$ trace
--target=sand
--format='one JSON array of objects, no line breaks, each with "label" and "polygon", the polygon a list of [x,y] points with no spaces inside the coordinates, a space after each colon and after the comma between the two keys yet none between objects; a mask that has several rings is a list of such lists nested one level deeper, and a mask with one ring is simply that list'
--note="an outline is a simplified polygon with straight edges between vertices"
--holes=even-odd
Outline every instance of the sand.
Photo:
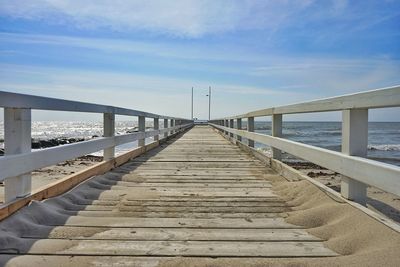
[{"label": "sand", "polygon": [[[90,156],[84,156],[72,160],[68,160],[57,164],[33,171],[32,174],[32,191],[46,185],[65,177],[65,176],[73,174],[79,171],[87,168],[97,163],[98,162],[102,161],[102,157]],[[0,181],[0,204],[4,202],[4,183]]]},{"label": "sand", "polygon": [[244,258],[238,259],[203,259],[187,258],[171,259],[160,262],[159,266],[256,266],[369,266],[374,267],[378,266],[393,267],[400,266],[400,234],[346,203],[336,201],[308,181],[288,182],[284,180],[276,180],[273,188],[276,193],[287,200],[287,204],[297,206],[295,211],[289,212],[286,221],[293,224],[307,227],[309,232],[317,237],[325,239],[325,246],[344,256],[330,258],[308,259],[248,259]]},{"label": "sand", "polygon": [[[367,207],[372,210],[376,212],[380,213],[397,222],[400,223],[400,197],[390,193],[386,192],[374,187],[368,187],[367,192]],[[332,189],[340,193],[342,175],[333,171],[332,171],[311,163],[287,163],[287,164]]]}]

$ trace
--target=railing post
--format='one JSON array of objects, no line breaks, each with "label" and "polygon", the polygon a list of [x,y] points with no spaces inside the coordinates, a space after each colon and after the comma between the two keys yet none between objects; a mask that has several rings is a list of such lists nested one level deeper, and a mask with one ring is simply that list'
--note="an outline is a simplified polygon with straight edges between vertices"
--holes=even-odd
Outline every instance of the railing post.
[{"label": "railing post", "polygon": [[[238,118],[236,123],[237,125],[237,129],[240,130],[242,129],[242,119],[240,118]],[[236,135],[236,139],[239,141],[242,141],[242,137],[240,135]]]},{"label": "railing post", "polygon": [[[164,119],[164,129],[168,128],[168,119]],[[168,131],[164,132],[164,138],[167,138],[168,136]]]},{"label": "railing post", "polygon": [[[229,128],[234,128],[234,121],[235,120],[231,119],[229,121]],[[234,136],[234,134],[232,133],[230,133],[230,137],[233,138]]]},{"label": "railing post", "polygon": [[[351,109],[342,111],[342,153],[354,156],[367,157],[368,139],[368,109]],[[343,175],[341,183],[341,193],[343,197],[357,202],[364,205],[366,203],[367,195],[367,185]]]},{"label": "railing post", "polygon": [[[145,131],[145,116],[139,116],[138,119],[138,124],[139,132],[140,132],[144,133]],[[140,147],[145,145],[145,138],[141,139],[139,139],[138,144],[139,148]]]},{"label": "railing post", "polygon": [[[170,127],[174,127],[175,125],[175,121],[176,120],[172,119],[170,121]],[[175,131],[173,130],[172,129],[170,133],[172,134],[170,135],[174,134]]]},{"label": "railing post", "polygon": [[[248,118],[247,127],[249,132],[254,132],[254,117],[250,117]],[[248,146],[250,147],[254,147],[254,140],[248,139]]]},{"label": "railing post", "polygon": [[[225,122],[225,127],[229,127],[229,120],[226,119]],[[227,131],[225,131],[225,135],[228,136],[229,136],[229,132]]]},{"label": "railing post", "polygon": [[[282,135],[282,114],[275,114],[273,115],[272,116],[272,136],[277,137],[281,137]],[[281,150],[277,149],[272,147],[272,158],[279,160],[281,160]]]},{"label": "railing post", "polygon": [[[154,118],[154,123],[153,123],[154,125],[153,126],[154,130],[159,130],[159,118]],[[154,141],[158,141],[159,139],[159,134],[156,134],[154,137]]]},{"label": "railing post", "polygon": [[[176,120],[176,126],[180,126],[181,124],[181,120]],[[182,130],[180,129],[179,129],[175,132],[179,132]]]},{"label": "railing post", "polygon": [[[5,154],[6,156],[24,153],[29,153],[31,150],[31,109],[4,108],[4,142]],[[23,197],[31,193],[31,173],[25,174],[15,177],[6,178],[4,182],[5,187],[4,192],[4,201],[7,203],[19,197]]]},{"label": "railing post", "polygon": [[[115,136],[115,114],[111,113],[104,113],[103,116],[103,136],[106,137],[111,137]],[[111,159],[115,157],[115,146],[107,148],[103,150],[103,160],[106,161]]]}]

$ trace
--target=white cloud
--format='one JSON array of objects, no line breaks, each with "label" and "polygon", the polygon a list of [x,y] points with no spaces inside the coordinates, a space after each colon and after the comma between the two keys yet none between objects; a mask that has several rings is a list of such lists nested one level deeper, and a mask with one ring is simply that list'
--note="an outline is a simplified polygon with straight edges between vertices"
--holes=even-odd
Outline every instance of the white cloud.
[{"label": "white cloud", "polygon": [[[77,1],[61,0],[14,0],[12,1],[1,1],[0,6],[0,15],[36,20],[41,20],[52,23],[74,25],[80,28],[95,28],[104,27],[122,32],[133,30],[142,30],[178,36],[196,37],[211,33],[215,33],[246,29],[266,29],[274,31],[285,25],[292,23],[292,19],[313,4],[314,0],[282,1],[268,0],[262,1],[240,0],[176,0],[172,1],[156,0],[116,0],[112,1],[96,0],[81,0]],[[342,9],[346,6],[340,3],[345,1],[335,1],[326,3],[327,7],[333,5],[336,9]]]},{"label": "white cloud", "polygon": [[[30,34],[12,33],[0,32],[0,42],[5,43],[18,44],[46,45],[67,47],[82,48],[100,51],[104,53],[125,53],[161,57],[183,59],[219,60],[238,61],[255,61],[260,59],[259,55],[243,51],[237,51],[244,49],[227,45],[221,46],[209,44],[206,49],[202,46],[198,44],[187,45],[178,43],[139,41],[135,41],[123,39],[74,37],[57,35]],[[1,51],[3,53],[7,53],[11,50]]]},{"label": "white cloud", "polygon": [[[121,32],[125,34],[131,31],[142,31],[147,33],[168,35],[194,38],[212,34],[252,29],[264,29],[269,34],[289,28],[296,28],[296,34],[302,33],[315,37],[315,30],[332,34],[330,27],[344,22],[341,29],[334,34],[339,35],[352,30],[361,30],[398,15],[396,3],[387,2],[384,4],[390,8],[382,12],[378,12],[381,3],[373,0],[367,0],[359,2],[344,0],[329,0],[325,1],[305,0],[194,0],[115,0],[111,1],[99,0],[5,0],[0,2],[0,16],[42,21],[51,24],[55,24],[83,29],[106,29]],[[320,27],[316,26],[319,22],[323,22]],[[314,31],[308,31],[311,27]]]}]

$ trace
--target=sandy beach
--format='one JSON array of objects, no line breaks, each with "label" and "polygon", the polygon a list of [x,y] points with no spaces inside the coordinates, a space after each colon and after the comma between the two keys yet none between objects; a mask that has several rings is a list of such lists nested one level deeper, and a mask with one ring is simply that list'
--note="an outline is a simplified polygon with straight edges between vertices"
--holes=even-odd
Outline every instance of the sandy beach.
[{"label": "sandy beach", "polygon": [[[368,187],[367,192],[368,199],[367,200],[367,207],[370,209],[382,214],[399,223],[400,223],[400,197],[394,195],[373,187]],[[312,178],[320,182],[326,186],[340,193],[341,179],[342,175],[333,171],[329,170],[317,165],[310,163],[302,163],[298,162],[294,163],[286,162],[287,164],[303,173]]]}]

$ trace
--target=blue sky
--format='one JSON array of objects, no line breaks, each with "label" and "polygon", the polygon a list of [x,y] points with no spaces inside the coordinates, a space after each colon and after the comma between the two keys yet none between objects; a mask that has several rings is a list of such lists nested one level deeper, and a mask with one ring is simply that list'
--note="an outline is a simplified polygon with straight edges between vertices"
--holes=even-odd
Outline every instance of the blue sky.
[{"label": "blue sky", "polygon": [[[65,0],[2,0],[0,4],[0,90],[71,99],[119,106],[184,117],[190,116],[190,87],[195,87],[195,117],[207,118],[207,89],[209,85],[213,88],[213,118],[257,109],[390,86],[400,84],[400,1],[342,0],[304,1],[208,0],[143,1]],[[371,120],[400,120],[399,109],[371,111]],[[289,116],[288,119],[305,120],[328,120],[341,118],[338,113]],[[38,119],[71,119],[82,118],[63,114],[40,113]]]}]

